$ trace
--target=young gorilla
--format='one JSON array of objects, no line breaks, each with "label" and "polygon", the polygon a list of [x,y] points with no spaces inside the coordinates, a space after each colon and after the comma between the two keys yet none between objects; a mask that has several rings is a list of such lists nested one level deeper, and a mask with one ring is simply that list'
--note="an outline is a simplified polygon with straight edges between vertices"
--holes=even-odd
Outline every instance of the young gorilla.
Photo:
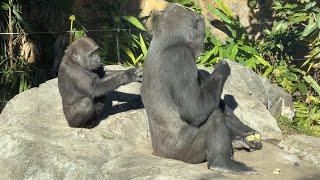
[{"label": "young gorilla", "polygon": [[142,97],[148,117],[151,135],[153,149],[155,154],[161,157],[175,159],[190,163],[200,163],[208,159],[208,168],[224,172],[251,174],[255,174],[256,171],[240,162],[233,160],[233,153],[232,142],[235,147],[251,149],[262,144],[258,142],[249,142],[243,138],[249,135],[257,133],[256,131],[242,123],[223,102],[220,97],[226,80],[230,73],[230,69],[225,60],[218,63],[214,71],[209,77],[205,77],[202,73],[198,72],[195,61],[201,52],[203,47],[203,40],[205,35],[203,18],[195,12],[184,8],[175,4],[169,4],[165,11],[157,17],[153,30],[153,36],[144,65],[144,76],[142,84]]},{"label": "young gorilla", "polygon": [[101,65],[98,49],[99,49],[98,45],[91,38],[85,37],[73,42],[67,49],[60,65],[58,76],[58,86],[62,99],[63,111],[70,127],[81,128],[79,127],[91,128],[98,124],[97,117],[104,107],[100,97],[114,90],[120,86],[136,81],[141,81],[142,74],[139,70],[134,68],[129,70],[110,72],[105,74]]}]

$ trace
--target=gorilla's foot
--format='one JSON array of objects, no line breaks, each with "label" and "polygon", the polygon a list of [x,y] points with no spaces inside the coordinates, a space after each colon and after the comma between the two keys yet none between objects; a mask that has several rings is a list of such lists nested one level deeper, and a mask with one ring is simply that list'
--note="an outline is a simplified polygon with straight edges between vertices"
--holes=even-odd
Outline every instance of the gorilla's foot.
[{"label": "gorilla's foot", "polygon": [[251,175],[258,174],[258,172],[252,168],[251,168],[240,162],[239,162],[232,159],[223,161],[216,160],[213,162],[208,161],[208,169],[212,170],[213,171],[217,171],[222,173],[241,174]]},{"label": "gorilla's foot", "polygon": [[250,151],[258,150],[262,149],[261,136],[258,132],[254,132],[256,133],[250,133],[243,137],[236,137],[232,138],[232,143],[233,149],[240,150],[240,149],[244,149]]}]

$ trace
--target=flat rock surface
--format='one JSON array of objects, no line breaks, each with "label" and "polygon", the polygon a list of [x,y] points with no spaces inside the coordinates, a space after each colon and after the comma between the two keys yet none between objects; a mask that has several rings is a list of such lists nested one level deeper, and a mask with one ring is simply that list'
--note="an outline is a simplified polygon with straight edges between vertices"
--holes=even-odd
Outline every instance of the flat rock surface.
[{"label": "flat rock surface", "polygon": [[283,148],[286,152],[299,155],[301,158],[309,162],[310,162],[316,166],[320,167],[320,138],[303,135],[299,134],[295,134],[287,137],[282,140],[279,144],[279,146]]}]

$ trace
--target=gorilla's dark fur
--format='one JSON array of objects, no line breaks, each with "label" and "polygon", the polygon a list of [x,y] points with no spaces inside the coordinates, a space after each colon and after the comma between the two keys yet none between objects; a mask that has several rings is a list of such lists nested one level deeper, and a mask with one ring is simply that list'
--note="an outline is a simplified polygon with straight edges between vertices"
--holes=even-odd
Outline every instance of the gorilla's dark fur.
[{"label": "gorilla's dark fur", "polygon": [[154,25],[153,36],[144,65],[144,76],[142,84],[142,97],[148,117],[154,154],[163,157],[179,160],[190,163],[200,163],[207,160],[209,169],[226,172],[252,174],[256,173],[256,171],[240,162],[233,160],[233,151],[232,144],[238,148],[253,149],[262,144],[258,142],[247,142],[244,137],[258,132],[242,123],[224,103],[220,97],[226,80],[230,73],[230,69],[226,61],[222,61],[217,64],[213,73],[207,77],[197,70],[195,60],[201,52],[203,47],[204,31],[204,22],[202,17],[195,12],[184,8],[175,4],[170,4],[162,14],[158,16]]},{"label": "gorilla's dark fur", "polygon": [[131,69],[122,71],[104,72],[103,67],[102,67],[98,50],[99,48],[97,44],[90,38],[84,37],[73,42],[67,49],[60,65],[58,76],[58,86],[62,99],[63,111],[70,127],[80,128],[79,127],[91,128],[97,125],[98,121],[97,117],[102,110],[104,105],[101,96],[105,95],[122,85],[141,80],[142,73],[137,69]]}]

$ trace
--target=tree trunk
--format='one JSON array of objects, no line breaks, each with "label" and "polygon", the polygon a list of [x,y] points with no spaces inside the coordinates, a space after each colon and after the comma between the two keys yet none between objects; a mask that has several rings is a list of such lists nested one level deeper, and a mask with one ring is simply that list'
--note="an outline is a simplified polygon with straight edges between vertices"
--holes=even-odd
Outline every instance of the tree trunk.
[{"label": "tree trunk", "polygon": [[8,16],[9,20],[8,26],[9,34],[9,41],[8,43],[9,53],[10,67],[12,68],[14,67],[14,63],[13,60],[14,62],[13,47],[13,32],[12,15],[12,11],[13,3],[12,1],[14,0],[9,0],[9,18]]}]

